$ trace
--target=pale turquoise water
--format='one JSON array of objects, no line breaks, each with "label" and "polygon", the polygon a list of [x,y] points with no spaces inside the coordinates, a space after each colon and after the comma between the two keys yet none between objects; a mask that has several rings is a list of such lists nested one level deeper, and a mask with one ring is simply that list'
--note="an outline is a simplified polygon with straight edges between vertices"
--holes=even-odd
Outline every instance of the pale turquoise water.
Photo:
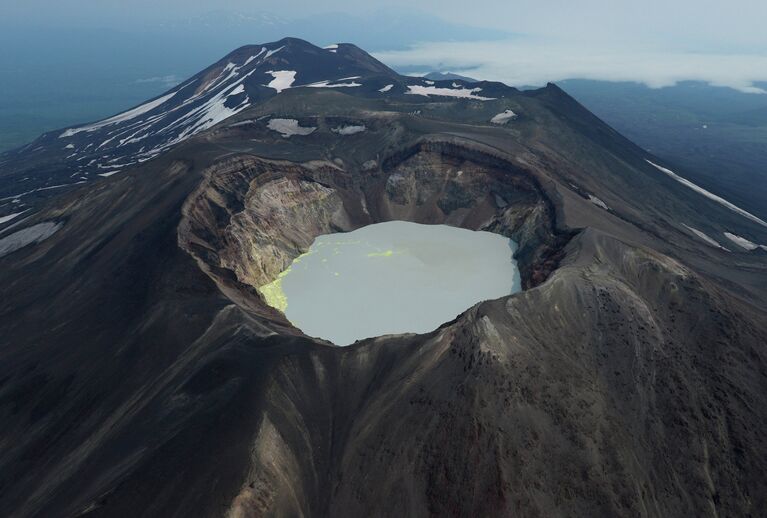
[{"label": "pale turquoise water", "polygon": [[349,233],[324,235],[317,238],[308,253],[300,258],[281,279],[281,287],[287,300],[286,317],[308,335],[327,339],[338,345],[347,345],[359,339],[387,334],[411,332],[420,333],[432,331],[480,301],[502,297],[520,290],[520,278],[516,263],[512,257],[517,245],[509,239],[493,233],[472,231],[441,225],[425,225],[396,221],[368,226]]}]

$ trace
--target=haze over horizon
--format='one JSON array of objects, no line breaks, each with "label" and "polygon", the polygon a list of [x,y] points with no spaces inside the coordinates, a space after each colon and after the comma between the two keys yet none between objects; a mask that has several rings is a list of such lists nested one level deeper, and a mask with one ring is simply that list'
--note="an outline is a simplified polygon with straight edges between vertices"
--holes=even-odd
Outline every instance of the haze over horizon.
[{"label": "haze over horizon", "polygon": [[[418,75],[433,71],[448,71],[480,79],[500,81],[516,87],[534,87],[570,79],[634,82],[655,89],[690,80],[752,94],[763,94],[767,89],[767,39],[759,23],[767,17],[767,6],[751,0],[740,0],[729,6],[685,2],[666,5],[656,0],[642,6],[606,6],[596,0],[581,1],[577,7],[556,1],[507,3],[496,0],[481,0],[468,9],[460,1],[421,1],[416,8],[401,0],[381,4],[331,0],[318,5],[301,0],[261,3],[230,0],[212,5],[201,0],[182,2],[178,0],[118,2],[33,0],[0,6],[0,151],[21,146],[46,131],[110,116],[161,94],[242,45],[265,43],[293,35],[321,46],[338,42],[353,42],[402,74]],[[741,101],[747,107],[762,106],[759,95]]]},{"label": "haze over horizon", "polygon": [[[222,1],[212,13],[208,2],[174,0],[125,2],[81,0],[64,4],[50,0],[33,0],[0,8],[6,50],[23,52],[30,36],[46,43],[77,44],[78,35],[63,37],[60,30],[77,30],[83,46],[97,29],[111,34],[109,39],[133,39],[136,53],[169,53],[155,37],[163,31],[173,34],[176,45],[188,45],[200,58],[197,67],[241,44],[268,42],[283,36],[297,36],[321,45],[338,41],[356,43],[396,68],[419,71],[439,70],[463,71],[485,79],[502,81],[517,86],[536,86],[552,81],[575,78],[641,82],[653,87],[670,86],[681,80],[698,80],[747,92],[765,93],[755,82],[767,81],[767,39],[761,23],[767,16],[767,4],[753,0],[738,0],[728,3],[682,1],[670,4],[659,0],[620,6],[596,0],[575,3],[524,0],[518,1],[480,0],[467,9],[464,2],[426,0],[413,9],[411,3],[400,0],[387,2],[385,12],[380,4],[361,4],[347,0],[330,0],[321,4],[299,1],[254,3],[241,0]],[[188,68],[156,75],[161,78],[192,71]],[[58,58],[63,61],[79,58],[72,51]],[[135,41],[138,34],[150,35],[146,42]],[[196,49],[207,45],[209,53]]]}]

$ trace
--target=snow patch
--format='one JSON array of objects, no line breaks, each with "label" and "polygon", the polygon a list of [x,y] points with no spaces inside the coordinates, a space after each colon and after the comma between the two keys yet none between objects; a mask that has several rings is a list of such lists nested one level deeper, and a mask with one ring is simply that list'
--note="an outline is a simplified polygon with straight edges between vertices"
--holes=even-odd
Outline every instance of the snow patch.
[{"label": "snow patch", "polygon": [[474,94],[481,91],[481,88],[476,88],[470,89],[462,88],[458,89],[442,88],[432,86],[410,85],[406,94],[429,96],[439,96],[450,97],[467,98],[484,101],[488,100],[492,100],[495,98],[483,97]]},{"label": "snow patch", "polygon": [[230,124],[229,127],[233,128],[235,127],[239,127],[248,125],[252,125],[254,122],[254,120],[250,119],[246,120],[245,120]]},{"label": "snow patch", "polygon": [[606,203],[599,198],[590,194],[588,194],[588,199],[594,204],[606,210],[610,210]]},{"label": "snow patch", "polygon": [[265,86],[275,89],[279,93],[282,91],[291,87],[295,80],[296,71],[290,71],[287,70],[283,71],[268,71],[267,73],[273,76],[274,79]]},{"label": "snow patch", "polygon": [[66,148],[63,149],[73,149],[76,147],[71,143],[64,147]]},{"label": "snow patch", "polygon": [[248,97],[236,107],[230,108],[225,106],[226,99],[234,93],[221,92],[215,96],[202,107],[203,109],[196,125],[182,133],[183,138],[188,137],[213,126],[233,115],[238,113],[250,105]]},{"label": "snow patch", "polygon": [[247,66],[249,64],[256,59],[262,54],[268,50],[264,47],[262,47],[262,48],[257,55],[251,56],[242,64],[240,68]]},{"label": "snow patch", "polygon": [[43,222],[13,233],[0,239],[0,257],[7,255],[30,244],[36,244],[41,242],[54,234],[62,225],[61,223],[47,222]]},{"label": "snow patch", "polygon": [[98,173],[98,175],[103,177],[107,177],[111,176],[120,172],[119,170],[115,171],[112,171],[104,173]]},{"label": "snow patch", "polygon": [[178,92],[174,91],[164,96],[112,117],[91,125],[68,129],[61,134],[58,138],[63,138],[70,137],[81,132],[91,132],[106,126],[133,119],[150,111],[158,107],[173,97]]},{"label": "snow patch", "polygon": [[24,213],[26,211],[21,211],[23,212],[14,213],[4,216],[0,217],[0,224],[7,222],[11,220]]},{"label": "snow patch", "polygon": [[699,230],[684,224],[687,229],[699,238],[711,246],[725,250],[729,251],[721,245],[716,241],[707,235],[703,232]]},{"label": "snow patch", "polygon": [[317,129],[316,127],[301,127],[296,119],[288,119],[276,118],[270,120],[267,125],[268,128],[281,134],[284,138],[288,138],[293,135],[303,135],[301,136],[309,135]]},{"label": "snow patch", "polygon": [[379,92],[384,93],[390,91],[393,87],[395,85],[391,84],[389,84],[378,90]]},{"label": "snow patch", "polygon": [[740,236],[733,234],[729,232],[724,232],[724,234],[727,238],[740,247],[750,251],[760,248],[767,251],[767,245],[760,245]]},{"label": "snow patch", "polygon": [[362,125],[346,125],[348,126],[343,126],[331,129],[331,131],[340,135],[351,135],[362,132],[366,131],[366,126]]},{"label": "snow patch", "polygon": [[507,123],[509,121],[516,118],[517,116],[512,110],[508,110],[508,109],[503,112],[497,114],[491,118],[490,122],[494,124],[502,125]]},{"label": "snow patch", "polygon": [[[361,78],[359,76],[355,76],[353,77],[343,78],[335,80],[325,80],[303,85],[302,86],[313,88],[327,88],[350,87],[358,87],[363,85],[352,80]],[[338,83],[338,81],[349,81],[353,81],[350,83]]]},{"label": "snow patch", "polygon": [[144,153],[145,159],[138,159],[139,163],[151,159],[162,151],[199,133],[240,112],[250,106],[250,101],[247,96],[240,104],[232,108],[225,106],[228,97],[243,92],[241,83],[257,69],[254,69],[240,78],[236,82],[221,91],[201,105],[185,115],[177,119],[169,125],[157,131],[158,134],[180,127],[185,129],[175,138],[159,146]]},{"label": "snow patch", "polygon": [[268,58],[284,49],[284,46],[282,46],[278,48],[273,50],[269,50],[266,54],[264,58],[264,59],[268,59]]},{"label": "snow patch", "polygon": [[[240,68],[234,63],[230,62],[220,71],[218,76],[207,84],[202,91],[203,93],[214,89],[227,82],[237,76]],[[185,104],[199,97],[199,94],[186,100],[184,104]]]},{"label": "snow patch", "polygon": [[654,163],[646,159],[647,162],[677,181],[689,188],[711,199],[733,211],[763,226],[767,227],[767,222],[740,208],[721,197],[714,194],[708,191],[686,179],[676,174],[670,170]]},{"label": "snow patch", "polygon": [[72,185],[76,185],[85,182],[75,182],[68,184],[62,184],[56,185],[37,188],[29,191],[14,195],[8,197],[0,198],[0,201],[10,200],[14,200],[14,202],[18,202],[19,199],[25,195],[40,191],[62,188],[67,187]]}]

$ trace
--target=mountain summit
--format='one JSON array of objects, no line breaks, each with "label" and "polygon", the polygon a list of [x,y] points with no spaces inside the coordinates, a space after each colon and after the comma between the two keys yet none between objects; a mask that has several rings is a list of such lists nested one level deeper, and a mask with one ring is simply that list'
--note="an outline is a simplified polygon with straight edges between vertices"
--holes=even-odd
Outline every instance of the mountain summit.
[{"label": "mountain summit", "polygon": [[[130,166],[148,161],[176,145],[255,105],[281,93],[296,89],[343,89],[347,94],[364,97],[395,97],[407,94],[462,96],[481,98],[482,87],[468,86],[469,82],[448,80],[438,82],[401,76],[353,44],[341,43],[321,48],[298,38],[285,38],[275,42],[241,47],[199,73],[155,98],[104,120],[51,132],[21,149],[0,155],[1,175],[18,179],[27,177],[30,170],[38,171],[43,164],[48,182],[26,184],[24,190],[37,189],[36,196],[46,195],[47,188],[92,180],[95,175],[107,176]],[[512,89],[498,83],[485,83],[485,89],[495,97],[507,95]],[[8,181],[0,190],[0,196],[12,197],[19,194]]]}]

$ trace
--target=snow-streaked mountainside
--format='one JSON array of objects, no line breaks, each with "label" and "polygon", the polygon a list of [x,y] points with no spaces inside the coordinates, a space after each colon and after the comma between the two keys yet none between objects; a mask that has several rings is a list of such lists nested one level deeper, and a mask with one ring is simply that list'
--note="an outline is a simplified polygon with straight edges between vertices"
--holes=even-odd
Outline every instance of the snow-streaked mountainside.
[{"label": "snow-streaked mountainside", "polygon": [[[519,121],[519,114],[503,104],[518,95],[536,95],[534,91],[524,93],[501,83],[474,80],[449,74],[414,77],[402,76],[354,45],[341,43],[320,47],[296,38],[285,38],[276,42],[240,47],[204,70],[154,99],[102,120],[49,132],[23,148],[0,155],[0,225],[25,211],[32,211],[41,201],[83,184],[108,178],[158,157],[183,142],[250,108],[254,108],[278,96],[306,99],[302,94],[330,90],[355,97],[413,107],[411,112],[420,116],[423,103],[477,103],[489,109],[497,104],[499,109],[481,122],[491,126],[512,126]],[[265,125],[286,139],[310,135],[318,128],[277,113]],[[650,158],[646,162],[696,192],[763,226],[767,223],[716,195],[702,189],[668,169],[657,164]],[[351,135],[364,130],[364,126],[349,125],[331,130],[338,135]],[[594,194],[584,193],[594,204],[608,211],[610,205]],[[741,243],[737,250],[759,248]]]},{"label": "snow-streaked mountainside", "polygon": [[678,175],[669,169],[661,166],[647,159],[647,162],[677,181],[691,189],[741,215],[763,226],[767,227],[767,222],[740,208],[728,201],[708,191],[688,180]]},{"label": "snow-streaked mountainside", "polygon": [[[516,90],[499,83],[477,83],[467,87],[467,82],[451,80],[440,82],[419,78],[401,76],[354,45],[341,43],[322,48],[297,38],[286,38],[275,42],[241,47],[206,69],[154,99],[103,120],[50,132],[22,148],[0,155],[0,177],[24,181],[5,181],[0,188],[0,198],[22,204],[24,196],[53,186],[72,185],[113,175],[128,167],[151,160],[165,151],[258,103],[290,90],[304,88],[341,90],[348,94],[369,97],[416,95],[424,100],[454,97],[487,100],[502,97]],[[45,163],[45,174],[37,174],[39,163]],[[33,169],[37,172],[34,177],[28,173]]]},{"label": "snow-streaked mountainside", "polygon": [[78,161],[78,169],[86,173],[96,168],[117,169],[153,158],[174,145],[211,127],[257,102],[291,88],[306,87],[361,87],[361,83],[348,82],[349,78],[367,77],[369,86],[379,88],[397,74],[353,45],[341,44],[332,48],[322,49],[298,39],[287,38],[274,43],[246,46],[236,50],[207,69],[153,100],[104,120],[50,133],[21,150],[25,152],[58,144],[69,152],[65,159]]}]

